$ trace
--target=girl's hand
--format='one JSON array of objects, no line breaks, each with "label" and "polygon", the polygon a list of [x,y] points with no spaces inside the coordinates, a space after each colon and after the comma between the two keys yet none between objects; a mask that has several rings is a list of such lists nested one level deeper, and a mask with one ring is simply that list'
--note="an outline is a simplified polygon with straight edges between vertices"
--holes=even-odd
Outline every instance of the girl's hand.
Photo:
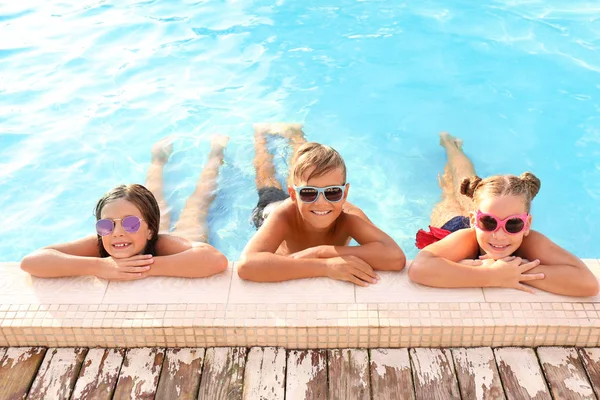
[{"label": "girl's hand", "polygon": [[123,281],[143,279],[148,276],[148,272],[150,269],[150,265],[154,262],[152,255],[137,255],[128,258],[118,259],[111,257],[101,259],[101,267],[97,277],[113,281]]},{"label": "girl's hand", "polygon": [[520,283],[535,280],[544,279],[545,275],[542,273],[530,274],[526,273],[540,264],[540,261],[536,259],[530,262],[523,263],[523,259],[519,257],[511,257],[513,256],[493,261],[494,260],[488,259],[484,260],[484,264],[486,262],[494,261],[489,267],[493,272],[493,277],[492,284],[493,286],[519,289],[533,294],[534,290],[531,288]]}]

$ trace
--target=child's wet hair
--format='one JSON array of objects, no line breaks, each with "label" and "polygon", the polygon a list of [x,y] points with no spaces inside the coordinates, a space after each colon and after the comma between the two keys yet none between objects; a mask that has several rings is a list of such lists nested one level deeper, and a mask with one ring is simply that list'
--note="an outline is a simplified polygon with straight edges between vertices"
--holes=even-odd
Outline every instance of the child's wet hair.
[{"label": "child's wet hair", "polygon": [[[142,185],[136,184],[131,184],[127,185],[120,185],[115,187],[103,195],[98,202],[95,209],[96,222],[101,219],[101,212],[105,205],[115,200],[124,199],[132,203],[138,208],[152,233],[152,237],[147,241],[143,254],[148,254],[155,255],[155,246],[158,239],[158,234],[160,223],[160,208],[152,192]],[[102,243],[101,236],[98,235],[98,246],[101,257],[108,257],[109,255]]]},{"label": "child's wet hair", "polygon": [[[296,182],[305,178],[306,181],[323,175],[338,168],[342,170],[344,185],[346,182],[346,168],[345,163],[342,157],[336,150],[329,146],[320,144],[315,142],[307,142],[300,147],[293,156],[288,181],[290,187]],[[305,172],[314,167],[314,169],[307,178]]]},{"label": "child's wet hair", "polygon": [[524,196],[525,202],[526,212],[530,212],[531,202],[540,190],[541,182],[535,175],[529,172],[525,172],[518,177],[514,175],[499,175],[493,176],[483,179],[477,176],[470,177],[463,180],[460,189],[461,194],[473,199],[475,204],[479,204],[482,199],[489,196],[497,197],[510,195],[517,196]]}]

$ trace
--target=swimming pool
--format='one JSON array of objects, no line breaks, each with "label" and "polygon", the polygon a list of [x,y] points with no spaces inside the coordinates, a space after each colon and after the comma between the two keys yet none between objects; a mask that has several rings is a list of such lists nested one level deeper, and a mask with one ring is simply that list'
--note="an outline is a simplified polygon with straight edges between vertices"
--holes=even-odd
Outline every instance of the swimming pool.
[{"label": "swimming pool", "polygon": [[[371,219],[397,240],[409,257],[415,256],[414,233],[428,224],[430,212],[440,195],[436,177],[446,161],[436,133],[444,129],[461,138],[480,175],[532,171],[542,179],[542,188],[533,205],[534,227],[580,257],[600,258],[594,238],[600,233],[600,51],[600,7],[585,1],[487,1],[479,3],[457,0],[415,2],[365,1],[198,1],[85,1],[68,4],[38,1],[0,4],[0,261],[17,261],[30,250],[59,241],[71,240],[93,232],[93,208],[100,195],[119,182],[143,182],[153,142],[167,135],[176,135],[174,154],[166,169],[166,194],[176,219],[205,162],[211,133],[225,133],[231,137],[210,218],[211,243],[235,260],[254,231],[248,217],[257,200],[254,184],[252,123],[264,121],[303,122],[308,139],[333,145],[346,159],[351,185],[350,200],[364,209]],[[285,159],[283,142],[273,142],[274,151]],[[279,161],[280,172],[285,173],[285,161]]]}]

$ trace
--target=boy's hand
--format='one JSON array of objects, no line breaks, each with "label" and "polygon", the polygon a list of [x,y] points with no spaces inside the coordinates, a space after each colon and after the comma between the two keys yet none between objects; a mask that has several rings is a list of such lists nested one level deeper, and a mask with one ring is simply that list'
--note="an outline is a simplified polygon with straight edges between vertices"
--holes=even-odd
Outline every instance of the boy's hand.
[{"label": "boy's hand", "polygon": [[544,273],[530,274],[525,273],[541,264],[539,260],[534,260],[523,264],[523,258],[510,256],[494,261],[490,267],[494,272],[493,285],[499,287],[513,288],[525,291],[533,294],[534,290],[531,288],[522,284],[521,282],[544,279],[545,277]]},{"label": "boy's hand", "polygon": [[122,281],[143,279],[148,276],[148,272],[150,269],[150,265],[154,262],[152,255],[136,255],[136,256],[120,259],[109,257],[101,259],[101,267],[97,277],[104,279],[115,281]]},{"label": "boy's hand", "polygon": [[380,279],[368,263],[357,257],[353,256],[340,256],[327,259],[327,276],[334,279],[339,280],[348,281],[360,286],[368,286],[369,283],[376,283]]}]

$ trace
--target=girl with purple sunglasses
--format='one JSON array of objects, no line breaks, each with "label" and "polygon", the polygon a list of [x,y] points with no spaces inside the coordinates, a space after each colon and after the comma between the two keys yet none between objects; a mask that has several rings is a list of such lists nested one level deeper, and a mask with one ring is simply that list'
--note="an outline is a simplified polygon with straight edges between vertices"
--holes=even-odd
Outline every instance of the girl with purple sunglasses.
[{"label": "girl with purple sunglasses", "polygon": [[531,229],[532,217],[530,213],[531,202],[540,189],[540,181],[533,173],[526,172],[519,177],[511,175],[499,175],[482,179],[476,176],[473,165],[462,150],[462,141],[444,132],[440,136],[440,143],[446,150],[448,161],[439,183],[443,192],[441,202],[436,205],[432,213],[429,233],[421,230],[417,234],[417,247],[422,249],[409,267],[409,277],[417,283],[437,287],[508,287],[534,293],[532,287],[559,294],[574,296],[593,296],[598,294],[599,286],[597,279],[581,260],[540,233]]},{"label": "girl with purple sunglasses", "polygon": [[96,235],[65,243],[49,246],[27,255],[21,262],[22,269],[37,277],[56,277],[90,275],[109,280],[134,280],[154,276],[205,277],[224,271],[227,267],[227,258],[207,243],[208,237],[206,218],[216,190],[216,180],[228,137],[215,136],[211,143],[211,149],[207,163],[200,177],[195,191],[188,199],[172,235],[166,234],[170,225],[169,213],[163,194],[163,169],[172,151],[170,140],[161,140],[154,145],[152,151],[152,161],[147,174],[146,187],[136,184],[120,185],[110,190],[98,201],[95,212],[96,218]]}]

